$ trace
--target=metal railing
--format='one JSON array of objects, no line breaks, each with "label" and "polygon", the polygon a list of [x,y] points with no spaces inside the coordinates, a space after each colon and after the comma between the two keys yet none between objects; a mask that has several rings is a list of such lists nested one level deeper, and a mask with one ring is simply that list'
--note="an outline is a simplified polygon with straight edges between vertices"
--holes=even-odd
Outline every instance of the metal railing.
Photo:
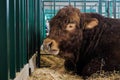
[{"label": "metal railing", "polygon": [[7,80],[14,79],[16,76],[16,72],[20,72],[22,68],[23,68],[25,64],[29,63],[29,60],[33,54],[37,51],[37,55],[38,55],[36,60],[37,62],[36,66],[40,67],[40,46],[42,42],[43,38],[43,23],[42,19],[43,14],[42,5],[42,0],[0,0],[0,9],[1,7],[0,14],[0,51],[0,80]]}]

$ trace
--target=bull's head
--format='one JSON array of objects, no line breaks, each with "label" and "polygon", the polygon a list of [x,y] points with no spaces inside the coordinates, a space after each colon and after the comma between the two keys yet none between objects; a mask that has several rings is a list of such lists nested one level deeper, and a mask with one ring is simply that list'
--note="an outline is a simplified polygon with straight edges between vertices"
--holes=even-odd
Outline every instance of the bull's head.
[{"label": "bull's head", "polygon": [[86,17],[85,19],[84,14],[85,13],[80,13],[80,10],[76,8],[71,7],[73,6],[68,6],[66,7],[65,7],[59,10],[59,11],[50,21],[50,32],[46,39],[44,40],[43,44],[44,50],[49,52],[50,54],[54,54],[56,55],[60,53],[61,52],[69,52],[74,51],[79,47],[80,47],[83,36],[82,37],[83,33],[83,30],[87,29],[91,29],[98,25],[98,20],[96,18],[92,18]]}]

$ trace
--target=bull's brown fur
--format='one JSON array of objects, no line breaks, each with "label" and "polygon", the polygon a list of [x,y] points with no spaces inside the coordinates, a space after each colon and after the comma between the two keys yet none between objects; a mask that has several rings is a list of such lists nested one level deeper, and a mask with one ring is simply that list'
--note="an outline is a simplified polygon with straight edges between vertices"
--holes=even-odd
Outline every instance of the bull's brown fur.
[{"label": "bull's brown fur", "polygon": [[[86,75],[88,76],[95,72],[100,70],[101,69],[106,70],[104,71],[113,70],[120,70],[120,20],[116,19],[107,18],[95,13],[82,13],[76,8],[71,7],[73,6],[69,6],[62,8],[57,14],[56,16],[52,18],[50,22],[50,26],[51,30],[50,31],[50,35],[46,38],[49,38],[54,40],[60,45],[58,46],[60,50],[59,55],[65,58],[65,67],[67,70],[71,70],[81,75]],[[99,22],[99,24],[92,29],[85,29],[87,22],[88,24],[91,18],[96,18]],[[70,23],[74,23],[76,24],[76,28],[75,31],[71,32],[65,30],[67,24],[69,24]]]}]

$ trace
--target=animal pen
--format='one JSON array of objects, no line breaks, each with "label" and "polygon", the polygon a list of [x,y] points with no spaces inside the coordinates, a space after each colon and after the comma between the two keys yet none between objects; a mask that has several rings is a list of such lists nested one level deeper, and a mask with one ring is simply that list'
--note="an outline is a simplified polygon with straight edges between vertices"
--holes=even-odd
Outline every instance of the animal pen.
[{"label": "animal pen", "polygon": [[[0,9],[1,7],[0,16],[0,38],[1,36],[0,43],[0,80],[14,80],[12,79],[21,80],[26,80],[29,75],[31,75],[31,72],[33,72],[35,68],[40,68],[42,64],[41,63],[40,61],[42,54],[40,54],[40,47],[42,44],[43,39],[46,38],[46,24],[47,20],[49,20],[57,13],[59,9],[63,8],[64,6],[71,5],[75,7],[80,9],[81,12],[87,12],[85,13],[91,12],[95,12],[108,17],[115,18],[120,18],[120,0],[0,0]],[[19,76],[19,78],[16,77]]]}]

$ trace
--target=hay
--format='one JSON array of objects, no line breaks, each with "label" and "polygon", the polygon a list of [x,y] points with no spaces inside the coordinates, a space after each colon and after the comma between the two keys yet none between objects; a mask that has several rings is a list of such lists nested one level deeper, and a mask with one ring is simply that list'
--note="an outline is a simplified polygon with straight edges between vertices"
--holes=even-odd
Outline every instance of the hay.
[{"label": "hay", "polygon": [[42,68],[40,69],[36,69],[34,73],[32,75],[29,80],[80,80],[80,77],[76,75],[72,75],[65,73],[62,74],[52,69],[48,68]]},{"label": "hay", "polygon": [[[42,68],[36,69],[35,70],[29,78],[29,80],[83,80],[82,77],[71,73],[72,72],[68,72],[65,70],[63,64],[64,66],[64,60],[55,56],[49,55],[41,55],[41,61],[40,59],[41,65]],[[87,80],[120,80],[120,73],[115,71],[113,72],[106,72],[102,71],[98,73],[95,73],[91,76],[86,79]]]}]

